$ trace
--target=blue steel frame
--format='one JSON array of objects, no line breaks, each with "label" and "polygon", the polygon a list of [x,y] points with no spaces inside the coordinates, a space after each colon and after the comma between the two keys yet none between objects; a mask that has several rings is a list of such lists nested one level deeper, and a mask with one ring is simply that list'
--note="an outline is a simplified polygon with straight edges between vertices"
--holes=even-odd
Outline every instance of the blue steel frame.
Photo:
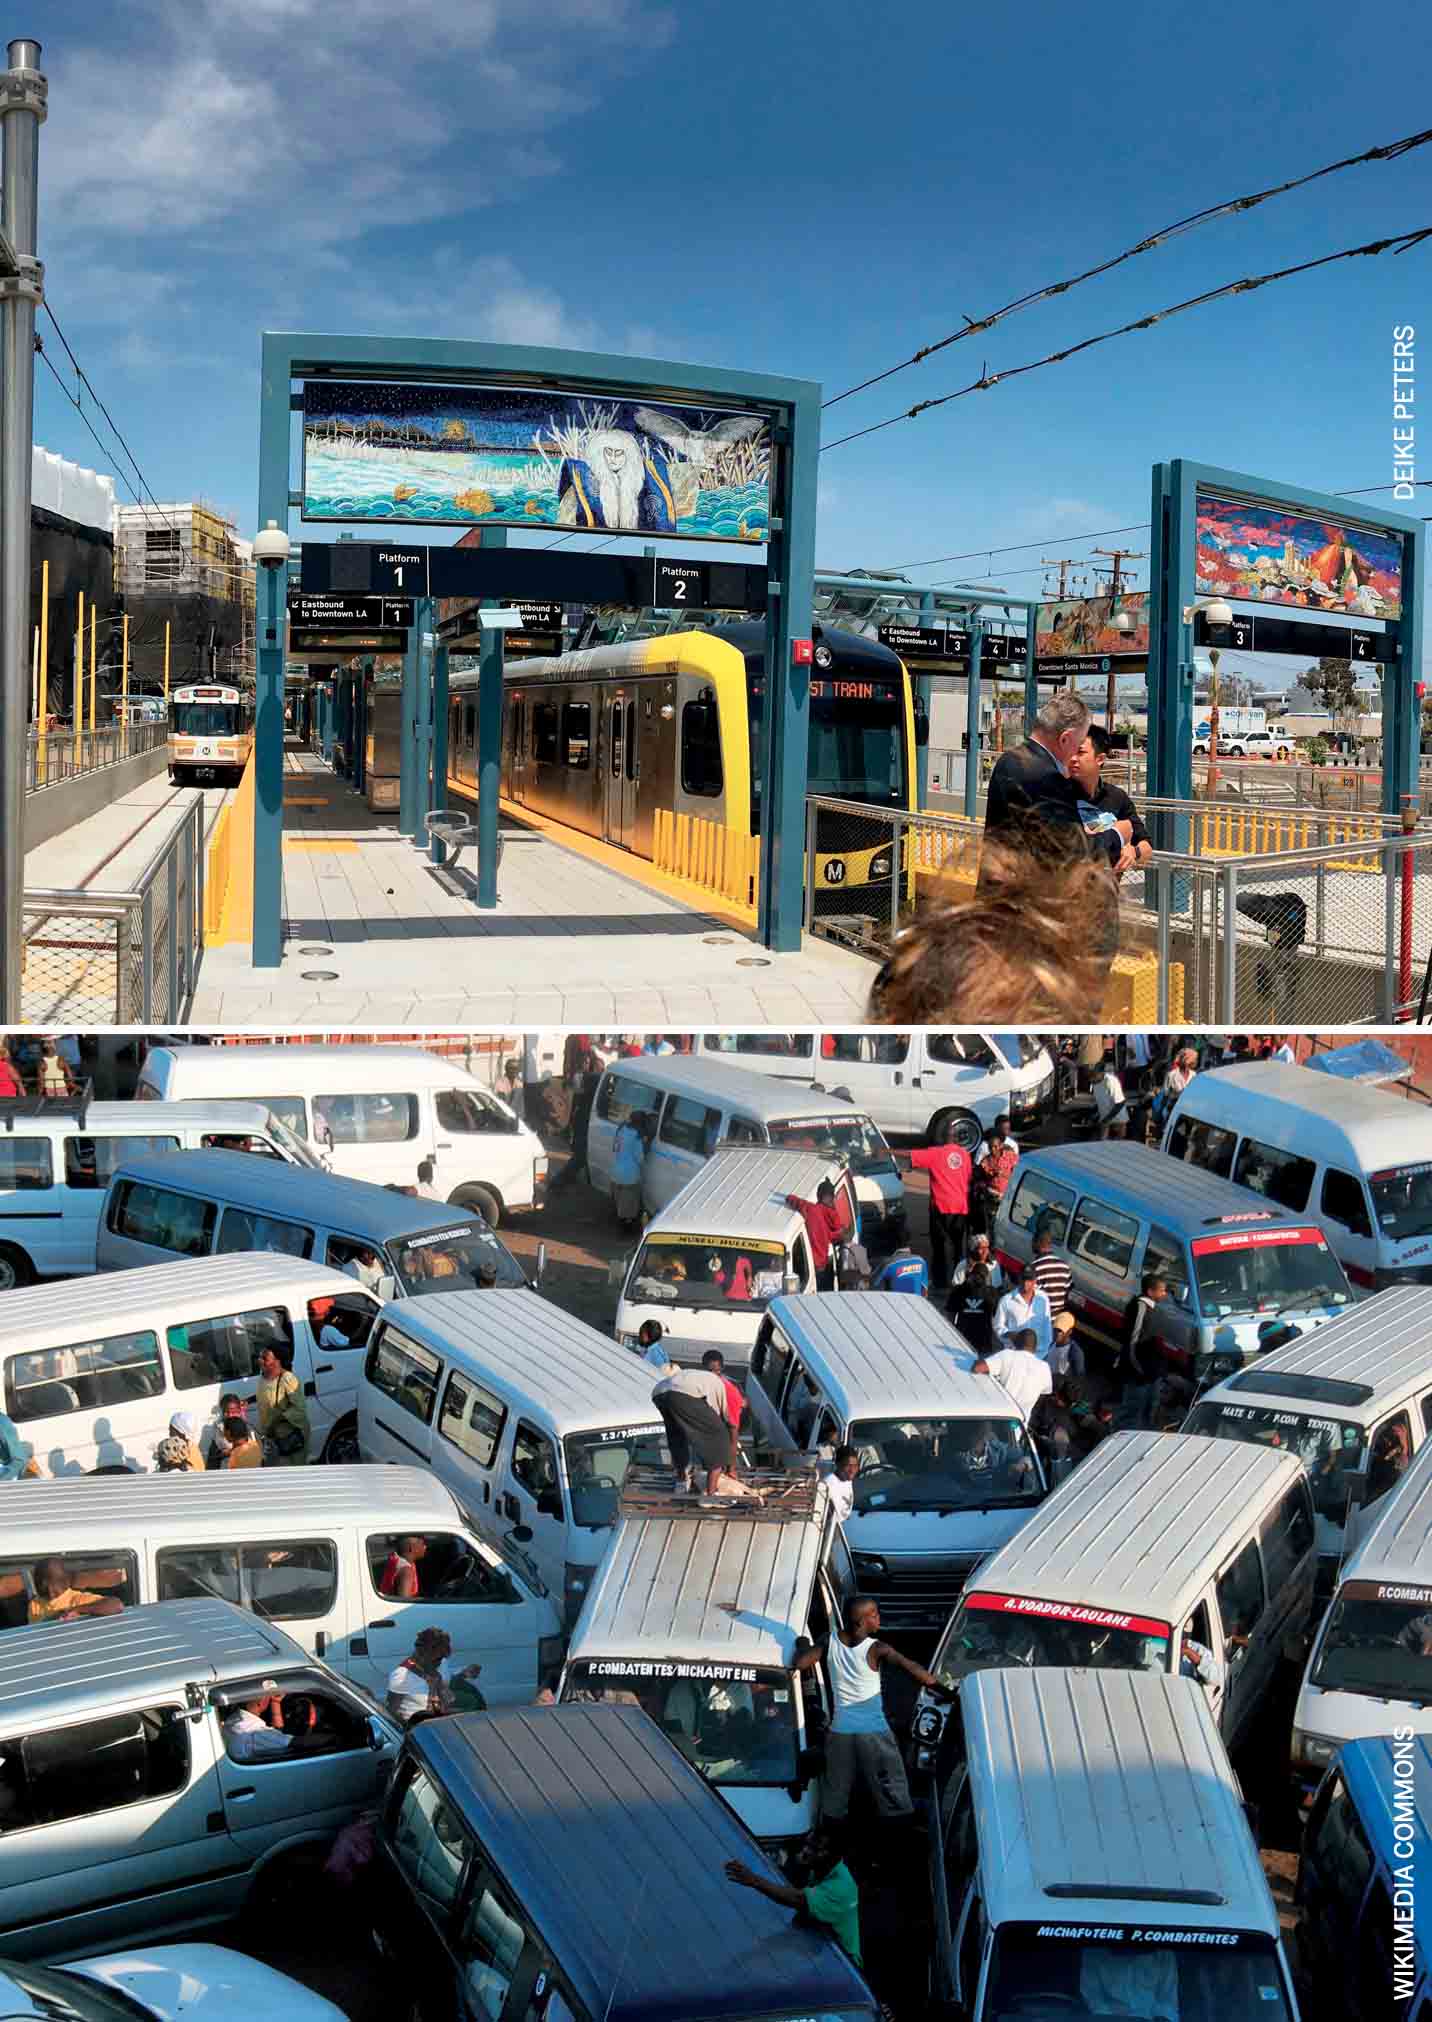
[{"label": "blue steel frame", "polygon": [[[1183,618],[1199,599],[1195,586],[1196,497],[1199,489],[1388,533],[1401,538],[1403,615],[1386,629],[1391,648],[1383,663],[1383,812],[1396,817],[1406,796],[1417,792],[1420,749],[1420,678],[1424,613],[1426,530],[1421,521],[1399,514],[1364,510],[1359,500],[1314,492],[1181,459],[1153,466],[1151,507],[1148,791],[1151,798],[1191,799],[1194,672],[1193,626]],[[1154,814],[1153,839],[1159,850],[1187,848],[1188,819],[1166,811]],[[1291,607],[1252,607],[1294,615]]]},{"label": "blue steel frame", "polygon": [[[808,756],[809,669],[793,665],[792,641],[811,636],[821,389],[817,382],[595,353],[455,341],[265,332],[262,341],[258,525],[286,527],[301,498],[292,490],[293,411],[303,405],[294,381],[327,376],[436,383],[477,381],[530,387],[548,385],[595,396],[733,404],[770,415],[773,448],[767,565],[769,577],[766,648],[768,724],[761,831],[758,936],[767,949],[786,952],[800,947],[804,896],[804,811]],[[278,967],[282,952],[282,816],[284,653],[287,565],[262,572],[268,578],[258,636],[252,961],[255,967]],[[496,895],[496,797],[487,820],[479,808],[479,889]],[[500,737],[487,682],[480,683],[479,748],[491,752]]]}]

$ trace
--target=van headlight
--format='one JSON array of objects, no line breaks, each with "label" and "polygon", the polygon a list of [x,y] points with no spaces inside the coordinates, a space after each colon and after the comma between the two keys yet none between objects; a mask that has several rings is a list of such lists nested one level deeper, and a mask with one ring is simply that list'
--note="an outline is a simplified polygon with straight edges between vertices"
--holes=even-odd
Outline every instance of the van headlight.
[{"label": "van headlight", "polygon": [[640,1343],[638,1335],[626,1332],[622,1332],[617,1335],[618,1345],[633,1351],[639,1349]]},{"label": "van headlight", "polygon": [[1300,1733],[1295,1729],[1292,1740],[1292,1763],[1322,1770],[1330,1764],[1340,1744],[1337,1740],[1313,1734]]},{"label": "van headlight", "polygon": [[882,1581],[888,1576],[888,1565],[881,1556],[856,1552],[852,1554],[855,1571],[861,1578],[870,1581]]}]

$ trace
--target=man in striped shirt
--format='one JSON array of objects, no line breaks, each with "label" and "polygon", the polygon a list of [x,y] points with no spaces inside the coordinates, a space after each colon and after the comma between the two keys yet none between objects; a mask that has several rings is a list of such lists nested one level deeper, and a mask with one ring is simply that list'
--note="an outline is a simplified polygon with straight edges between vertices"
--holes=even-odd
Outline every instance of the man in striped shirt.
[{"label": "man in striped shirt", "polygon": [[1048,1299],[1051,1315],[1063,1311],[1068,1305],[1072,1279],[1071,1267],[1055,1250],[1052,1233],[1046,1229],[1035,1237],[1032,1269],[1038,1286]]}]

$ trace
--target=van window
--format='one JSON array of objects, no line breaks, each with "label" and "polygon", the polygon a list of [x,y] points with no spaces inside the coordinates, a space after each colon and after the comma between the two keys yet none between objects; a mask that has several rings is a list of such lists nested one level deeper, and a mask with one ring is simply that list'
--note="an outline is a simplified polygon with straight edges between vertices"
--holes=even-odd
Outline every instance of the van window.
[{"label": "van window", "polygon": [[52,1147],[48,1139],[16,1137],[0,1133],[0,1190],[39,1190],[49,1188],[53,1183]]},{"label": "van window", "polygon": [[78,1410],[104,1409],[162,1393],[165,1386],[155,1333],[142,1330],[51,1350],[23,1352],[8,1358],[5,1368],[6,1413],[17,1423]]},{"label": "van window", "polygon": [[[132,1551],[110,1550],[106,1551],[65,1551],[64,1560],[72,1590],[115,1597],[127,1608],[138,1604],[137,1557]],[[38,1560],[34,1554],[0,1560],[0,1630],[28,1626],[29,1604],[35,1593],[34,1570]],[[5,1819],[0,1809],[0,1831],[4,1831]]]},{"label": "van window", "polygon": [[734,1114],[727,1122],[723,1142],[735,1146],[759,1146],[765,1142],[765,1127],[754,1120]]},{"label": "van window", "polygon": [[369,1353],[365,1367],[366,1380],[426,1426],[431,1424],[442,1365],[438,1357],[426,1348],[403,1334],[391,1323],[386,1323]]},{"label": "van window", "polygon": [[909,1056],[910,1033],[899,1032],[890,1034],[867,1033],[823,1034],[821,1042],[821,1058],[854,1064],[902,1065]]},{"label": "van window", "polygon": [[1244,1140],[1237,1157],[1233,1178],[1238,1183],[1295,1212],[1300,1212],[1307,1207],[1316,1168],[1313,1161],[1250,1138]]},{"label": "van window", "polygon": [[485,1865],[469,1895],[456,1946],[463,1960],[463,1986],[475,2012],[495,2022],[501,2017],[529,1935],[527,1928],[510,1910],[497,1892],[495,1875]]},{"label": "van window", "polygon": [[659,1131],[660,1142],[703,1157],[709,1156],[714,1149],[721,1120],[721,1111],[691,1098],[673,1097],[668,1102]]},{"label": "van window", "polygon": [[941,1064],[977,1067],[986,1070],[1004,1071],[1008,1065],[986,1042],[979,1033],[935,1032],[926,1035],[926,1052],[929,1059]]},{"label": "van window", "polygon": [[603,1078],[597,1103],[597,1114],[602,1120],[618,1124],[635,1115],[652,1115],[661,1107],[662,1093],[656,1088],[617,1073],[609,1073]]},{"label": "van window", "polygon": [[439,1432],[481,1467],[492,1466],[508,1413],[501,1402],[465,1376],[454,1373],[449,1378],[439,1420]]},{"label": "van window", "polygon": [[476,1092],[464,1089],[437,1091],[434,1096],[437,1127],[457,1134],[514,1134],[514,1124],[504,1112]]},{"label": "van window", "polygon": [[307,1113],[305,1100],[300,1096],[261,1096],[253,1099],[261,1104],[275,1117],[300,1139],[306,1139],[308,1135]]},{"label": "van window", "polygon": [[424,1905],[443,1928],[455,1906],[466,1867],[477,1851],[460,1817],[420,1768],[415,1770],[398,1806],[391,1841],[395,1862]]},{"label": "van window", "polygon": [[293,1336],[287,1313],[281,1308],[266,1308],[168,1328],[166,1336],[176,1389],[186,1390],[249,1379],[257,1374],[259,1352],[266,1346],[293,1348]]},{"label": "van window", "polygon": [[1261,1560],[1256,1542],[1250,1541],[1216,1582],[1216,1592],[1226,1646],[1230,1637],[1250,1635],[1264,1611],[1266,1601]]},{"label": "van window", "polygon": [[1187,1305],[1189,1297],[1188,1267],[1183,1244],[1168,1231],[1155,1226],[1151,1229],[1146,1246],[1142,1268],[1144,1275],[1160,1275],[1167,1285],[1169,1297],[1180,1305]]},{"label": "van window", "polygon": [[311,1258],[314,1238],[313,1229],[284,1219],[230,1206],[223,1210],[216,1250],[218,1254],[269,1251],[302,1259]]},{"label": "van window", "polygon": [[1034,1234],[1046,1228],[1061,1245],[1064,1241],[1069,1218],[1075,1202],[1075,1191],[1031,1170],[1017,1179],[1010,1210],[1011,1223],[1016,1229]]},{"label": "van window", "polygon": [[1412,1451],[1410,1416],[1406,1409],[1392,1414],[1375,1429],[1370,1440],[1371,1457],[1368,1469],[1366,1500],[1370,1504],[1396,1484]]},{"label": "van window", "polygon": [[1339,1771],[1332,1780],[1321,1821],[1313,1827],[1309,1849],[1325,1887],[1334,1900],[1351,1911],[1360,1901],[1374,1867],[1374,1857],[1360,1820]]},{"label": "van window", "polygon": [[1176,1122],[1169,1139],[1168,1151],[1171,1156],[1180,1158],[1220,1177],[1229,1178],[1237,1143],[1236,1133],[1188,1116],[1181,1116]]},{"label": "van window", "polygon": [[[506,1567],[494,1564],[474,1550],[472,1541],[460,1534],[419,1533],[427,1549],[417,1561],[418,1599],[469,1604],[521,1605],[525,1599]],[[377,1594],[391,1596],[395,1589],[384,1585],[384,1575],[394,1554],[414,1535],[410,1532],[367,1537],[366,1550],[372,1589]]]},{"label": "van window", "polygon": [[1428,1392],[1421,1400],[1421,1412],[1424,1430],[1432,1433],[1432,1392]]},{"label": "van window", "polygon": [[119,1182],[112,1195],[107,1225],[115,1234],[183,1256],[197,1257],[209,1254],[218,1213],[217,1204],[146,1183],[127,1180]]},{"label": "van window", "polygon": [[[768,1322],[762,1331],[751,1359],[750,1374],[758,1381],[773,1406],[778,1403],[787,1365],[792,1353],[790,1343],[774,1325]],[[808,1280],[808,1251],[803,1262],[798,1261],[795,1267],[802,1274],[802,1284]],[[801,1246],[798,1238],[797,1252]]]},{"label": "van window", "polygon": [[419,1106],[417,1094],[392,1093],[315,1095],[313,1102],[315,1139],[334,1145],[392,1143],[413,1140],[418,1132]]},{"label": "van window", "polygon": [[1373,1231],[1364,1186],[1360,1176],[1330,1166],[1325,1172],[1321,1196],[1321,1213],[1358,1236],[1372,1237]]},{"label": "van window", "polygon": [[1122,1213],[1089,1196],[1084,1196],[1067,1234],[1066,1245],[1071,1255],[1082,1257],[1111,1274],[1126,1276],[1140,1229],[1138,1220]]},{"label": "van window", "polygon": [[5,1822],[7,1835],[19,1826],[45,1825],[85,1817],[181,1792],[188,1783],[190,1771],[189,1727],[177,1705],[155,1707],[96,1719],[12,1741],[0,1747],[0,1785],[10,1793],[12,1801]]},{"label": "van window", "polygon": [[793,1366],[781,1412],[782,1421],[800,1449],[806,1448],[816,1421],[820,1405],[819,1393],[798,1359]]},{"label": "van window", "polygon": [[560,1517],[562,1513],[560,1481],[555,1443],[545,1434],[525,1421],[519,1421],[515,1432],[511,1472],[536,1501],[556,1499],[556,1507],[547,1512]]},{"label": "van window", "polygon": [[342,1352],[366,1346],[380,1308],[373,1299],[356,1293],[321,1296],[308,1302],[307,1312],[310,1329],[315,1343],[325,1351]]},{"label": "van window", "polygon": [[703,1041],[704,1050],[717,1053],[758,1055],[769,1057],[802,1059],[811,1057],[813,1043],[812,1034],[764,1031],[756,1033],[732,1032],[706,1035]]},{"label": "van window", "polygon": [[160,1601],[216,1597],[249,1610],[267,1621],[297,1621],[321,1618],[333,1612],[338,1592],[338,1559],[336,1546],[329,1540],[288,1541],[278,1538],[262,1544],[163,1548],[156,1555],[157,1597]]},{"label": "van window", "polygon": [[73,1190],[105,1189],[118,1165],[131,1158],[180,1148],[177,1136],[150,1136],[126,1135],[101,1137],[83,1136],[67,1138],[64,1145],[65,1184]]},{"label": "van window", "polygon": [[1313,1546],[1315,1531],[1310,1492],[1306,1482],[1299,1482],[1285,1494],[1274,1513],[1265,1521],[1260,1534],[1266,1583],[1269,1592],[1277,1593],[1291,1577]]}]

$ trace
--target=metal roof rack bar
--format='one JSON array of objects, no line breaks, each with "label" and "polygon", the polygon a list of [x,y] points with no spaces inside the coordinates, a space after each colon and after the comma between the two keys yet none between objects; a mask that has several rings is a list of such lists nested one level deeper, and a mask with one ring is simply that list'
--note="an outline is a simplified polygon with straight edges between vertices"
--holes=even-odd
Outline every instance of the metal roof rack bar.
[{"label": "metal roof rack bar", "polygon": [[633,1465],[628,1468],[619,1501],[619,1513],[624,1517],[704,1518],[717,1515],[739,1517],[742,1521],[765,1522],[809,1521],[819,1513],[823,1502],[823,1483],[812,1468],[756,1468],[745,1471],[739,1479],[753,1494],[743,1496],[714,1494],[681,1488],[667,1469]]},{"label": "metal roof rack bar", "polygon": [[31,1121],[41,1118],[73,1116],[83,1129],[87,1111],[93,1099],[93,1082],[87,1080],[71,1094],[61,1097],[47,1097],[39,1093],[15,1098],[0,1098],[0,1118],[7,1132],[13,1134],[17,1122]]}]

